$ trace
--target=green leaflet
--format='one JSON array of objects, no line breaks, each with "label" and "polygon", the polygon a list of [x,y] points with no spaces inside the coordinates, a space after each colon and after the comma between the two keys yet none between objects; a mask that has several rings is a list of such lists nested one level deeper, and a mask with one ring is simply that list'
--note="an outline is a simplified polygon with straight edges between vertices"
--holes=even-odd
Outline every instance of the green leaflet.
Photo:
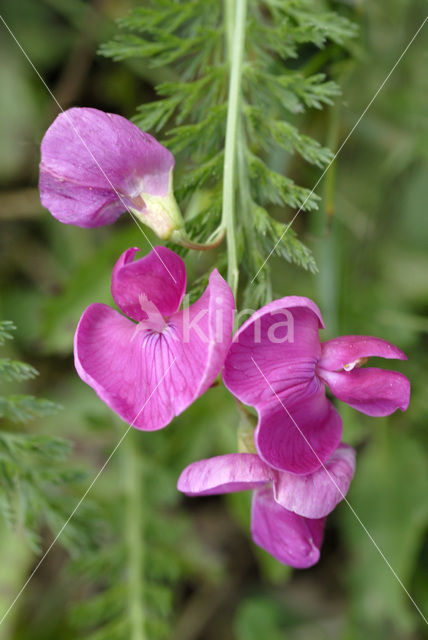
[{"label": "green leaflet", "polygon": [[[34,552],[40,552],[40,543],[39,531],[42,524],[48,524],[55,535],[66,521],[77,501],[76,492],[76,483],[80,483],[85,476],[81,471],[72,467],[69,462],[71,451],[71,444],[62,438],[49,435],[38,435],[0,430],[0,515],[15,532],[24,533],[27,542]],[[15,394],[5,396],[0,394],[0,417],[13,423],[20,423],[24,424],[33,419],[47,416],[57,413],[61,407],[53,402],[30,395]],[[37,371],[30,365],[7,358],[0,358],[0,384],[6,382],[19,382],[33,378],[37,375]],[[83,509],[76,520],[70,523],[60,540],[63,545],[74,552],[88,544],[88,533],[91,527],[82,526],[87,510]],[[0,345],[11,339],[15,328],[12,322],[2,321],[0,325]]]}]

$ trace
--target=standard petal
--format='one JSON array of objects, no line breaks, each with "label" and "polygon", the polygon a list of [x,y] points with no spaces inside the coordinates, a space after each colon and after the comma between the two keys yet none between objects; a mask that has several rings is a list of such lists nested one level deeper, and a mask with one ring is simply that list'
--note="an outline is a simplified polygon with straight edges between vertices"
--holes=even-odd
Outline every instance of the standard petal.
[{"label": "standard petal", "polygon": [[173,315],[170,320],[170,326],[175,332],[176,340],[171,343],[171,348],[176,355],[178,360],[183,363],[183,375],[186,382],[193,390],[195,399],[208,389],[222,369],[231,341],[235,304],[233,294],[229,286],[215,268],[210,276],[208,286],[199,300],[192,305]]},{"label": "standard petal", "polygon": [[145,302],[147,298],[163,317],[170,316],[178,310],[186,289],[186,272],[183,260],[175,253],[166,247],[156,246],[149,254],[135,261],[134,257],[139,248],[130,248],[121,255],[114,268],[112,276],[112,295],[116,303],[126,315],[140,321],[148,319],[153,311]]},{"label": "standard petal", "polygon": [[151,136],[121,116],[90,108],[72,108],[60,114],[46,132],[41,145],[40,190],[42,204],[60,221],[84,227],[92,227],[113,222],[142,192],[163,196],[168,193],[171,171],[174,165],[174,159],[171,153]]},{"label": "standard petal", "polygon": [[356,409],[368,415],[376,417],[389,415],[399,408],[404,412],[408,407],[410,395],[410,382],[403,374],[393,371],[374,368],[357,368],[347,372],[337,372],[322,370],[322,378],[336,397]]},{"label": "standard petal", "polygon": [[325,518],[313,520],[301,517],[281,507],[273,498],[271,487],[257,489],[254,493],[252,505],[251,528],[253,541],[273,556],[281,563],[297,568],[307,568],[317,563],[320,556]]},{"label": "standard petal", "polygon": [[[332,454],[340,443],[342,431],[342,422],[339,414],[332,404],[326,397],[323,385],[314,382],[307,386],[298,394],[286,401],[279,399],[276,395],[276,406],[261,412],[258,425],[255,434],[255,441],[257,450],[262,459],[268,464],[281,471],[288,471],[295,474],[307,474],[316,471]],[[265,380],[261,380],[259,384],[265,384]]]},{"label": "standard petal", "polygon": [[190,496],[209,495],[220,494],[252,489],[269,482],[272,478],[272,471],[256,454],[228,454],[194,462],[184,469],[179,478],[177,485],[178,490]]},{"label": "standard petal", "polygon": [[321,356],[318,363],[318,367],[334,371],[343,370],[341,369],[351,370],[353,366],[358,360],[370,357],[378,357],[403,360],[407,359],[406,355],[394,345],[382,339],[370,336],[350,335],[348,336],[341,336],[331,340],[321,343]]},{"label": "standard petal", "polygon": [[[313,379],[315,364],[320,354],[320,345],[318,335],[319,328],[323,326],[321,314],[317,306],[310,299],[292,296],[277,300],[267,305],[252,315],[236,333],[226,361],[223,376],[225,384],[230,391],[242,401],[258,408],[277,403],[271,387],[282,397],[294,393],[294,389]],[[262,383],[259,368],[269,381],[269,385]]]},{"label": "standard petal", "polygon": [[309,475],[297,475],[286,472],[278,472],[274,481],[274,490],[275,500],[283,507],[301,516],[314,519],[326,517],[346,495],[355,470],[355,452],[353,448],[345,444],[341,444],[321,468]]}]

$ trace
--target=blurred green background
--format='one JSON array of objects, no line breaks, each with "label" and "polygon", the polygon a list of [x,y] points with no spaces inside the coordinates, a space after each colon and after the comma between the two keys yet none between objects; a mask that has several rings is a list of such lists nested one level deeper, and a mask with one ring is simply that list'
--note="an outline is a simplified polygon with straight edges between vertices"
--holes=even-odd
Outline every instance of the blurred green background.
[{"label": "blurred green background", "polygon": [[[136,562],[143,566],[142,597],[149,639],[161,637],[177,640],[223,640],[419,639],[428,637],[425,624],[354,514],[342,503],[329,518],[321,562],[309,571],[291,572],[252,544],[247,533],[249,496],[241,495],[190,501],[176,494],[175,482],[182,467],[196,459],[234,450],[238,417],[232,398],[220,386],[211,390],[166,430],[151,434],[132,433],[95,485],[76,525],[76,545],[56,544],[0,628],[2,640],[67,640],[73,638],[120,638],[132,613],[132,565]],[[357,472],[348,497],[352,507],[426,616],[428,609],[428,428],[428,369],[426,355],[428,324],[428,112],[427,33],[425,25],[318,188],[324,200],[319,213],[301,213],[294,225],[317,258],[319,273],[312,275],[278,260],[274,267],[276,295],[306,295],[318,302],[327,323],[326,337],[348,333],[378,335],[400,346],[410,359],[399,367],[412,381],[412,399],[408,412],[373,420],[341,404],[346,440],[358,448]],[[37,186],[40,140],[59,109],[4,25],[0,26],[0,318],[12,320],[17,327],[15,339],[3,353],[31,363],[41,372],[38,378],[21,386],[19,390],[52,399],[64,408],[56,415],[25,425],[26,433],[59,435],[73,442],[72,463],[86,474],[69,495],[62,517],[39,524],[39,546],[45,550],[123,433],[124,427],[76,375],[72,358],[72,339],[77,320],[89,302],[111,302],[109,287],[112,264],[123,250],[132,245],[149,248],[135,225],[125,217],[113,227],[85,230],[59,224],[39,204]],[[117,32],[114,22],[136,2],[106,0],[3,0],[1,14],[63,108],[74,105],[91,106],[133,117],[137,106],[153,99],[160,72],[134,62],[116,63],[98,56],[96,48]],[[343,95],[329,112],[303,115],[298,124],[321,142],[337,149],[381,84],[425,17],[425,1],[353,2],[330,2],[332,8],[345,11],[361,26],[352,58],[337,72]],[[5,611],[37,562],[26,533],[0,524],[0,615]],[[309,189],[320,173],[298,163],[290,168]],[[145,535],[133,542],[133,514],[137,504]],[[205,269],[201,257],[190,265],[194,278]],[[4,420],[1,428],[10,431],[24,429]]]}]

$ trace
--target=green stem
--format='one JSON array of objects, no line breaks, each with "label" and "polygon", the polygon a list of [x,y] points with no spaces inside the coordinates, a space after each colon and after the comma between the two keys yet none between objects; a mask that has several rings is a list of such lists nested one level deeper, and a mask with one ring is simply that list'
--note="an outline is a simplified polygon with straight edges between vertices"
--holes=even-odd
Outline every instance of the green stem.
[{"label": "green stem", "polygon": [[235,296],[237,292],[239,273],[238,266],[235,221],[235,186],[237,135],[241,90],[242,66],[245,38],[247,0],[224,0],[225,12],[225,22],[228,45],[228,55],[230,66],[230,72],[228,98],[228,105],[225,140],[225,152],[223,176],[223,198],[222,225],[226,230],[228,266],[228,281]]},{"label": "green stem", "polygon": [[197,243],[190,240],[187,236],[184,230],[177,230],[172,233],[170,237],[170,240],[176,243],[189,249],[197,250],[202,251],[206,251],[211,250],[217,247],[223,241],[225,234],[225,229],[220,226],[215,231],[208,239],[206,243]]},{"label": "green stem", "polygon": [[130,432],[125,439],[123,445],[123,468],[126,497],[126,519],[125,530],[128,558],[128,612],[130,623],[130,631],[129,640],[146,640],[144,613],[144,586],[143,581],[144,567],[144,539],[142,506],[143,502],[143,477],[141,465],[141,458],[138,454],[138,443],[133,437],[134,433]]}]

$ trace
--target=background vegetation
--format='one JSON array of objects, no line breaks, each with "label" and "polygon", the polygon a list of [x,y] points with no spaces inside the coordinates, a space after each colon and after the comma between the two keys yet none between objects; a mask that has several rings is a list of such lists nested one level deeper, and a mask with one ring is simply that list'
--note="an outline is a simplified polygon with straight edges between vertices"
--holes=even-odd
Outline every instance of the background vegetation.
[{"label": "background vegetation", "polygon": [[[310,570],[294,572],[276,563],[248,540],[248,495],[188,500],[177,494],[174,484],[182,467],[195,459],[234,450],[238,417],[233,400],[221,386],[212,389],[163,432],[129,434],[3,623],[0,636],[6,640],[128,639],[227,640],[409,639],[426,638],[426,627],[353,514],[343,504],[329,517],[321,562]],[[349,333],[379,335],[399,345],[410,358],[399,367],[413,382],[410,411],[374,421],[341,404],[346,440],[358,448],[358,468],[348,499],[422,610],[428,601],[427,392],[428,270],[426,208],[428,197],[428,82],[425,26],[316,191],[322,198],[318,211],[301,212],[293,226],[302,242],[313,251],[319,272],[306,271],[275,256],[269,264],[274,295],[308,295],[318,302],[327,324],[326,337]],[[17,327],[2,325],[0,409],[0,618],[5,612],[124,432],[124,427],[76,375],[72,359],[72,338],[77,319],[89,302],[110,302],[110,270],[119,253],[131,245],[149,248],[134,223],[125,217],[111,228],[84,230],[59,224],[39,205],[37,185],[40,140],[59,109],[4,26],[0,23],[0,316]],[[96,52],[119,32],[114,22],[131,8],[131,1],[3,0],[2,15],[64,109],[73,105],[95,107],[133,117],[140,105],[156,100],[155,84],[177,81],[174,64],[156,68],[134,55],[118,63]],[[324,72],[339,84],[342,95],[323,111],[312,110],[292,116],[292,124],[335,152],[425,17],[426,5],[422,0],[391,0],[387,3],[355,2],[319,2],[360,26],[358,35],[342,44],[330,41],[324,49],[306,48],[292,64]],[[322,171],[293,154],[266,158],[296,183],[311,190]],[[213,257],[199,255],[188,260],[193,282],[206,271]],[[290,221],[296,209],[277,206],[271,210],[277,221]],[[215,186],[207,184],[208,195],[216,196]],[[27,361],[40,372],[19,364]]]}]

